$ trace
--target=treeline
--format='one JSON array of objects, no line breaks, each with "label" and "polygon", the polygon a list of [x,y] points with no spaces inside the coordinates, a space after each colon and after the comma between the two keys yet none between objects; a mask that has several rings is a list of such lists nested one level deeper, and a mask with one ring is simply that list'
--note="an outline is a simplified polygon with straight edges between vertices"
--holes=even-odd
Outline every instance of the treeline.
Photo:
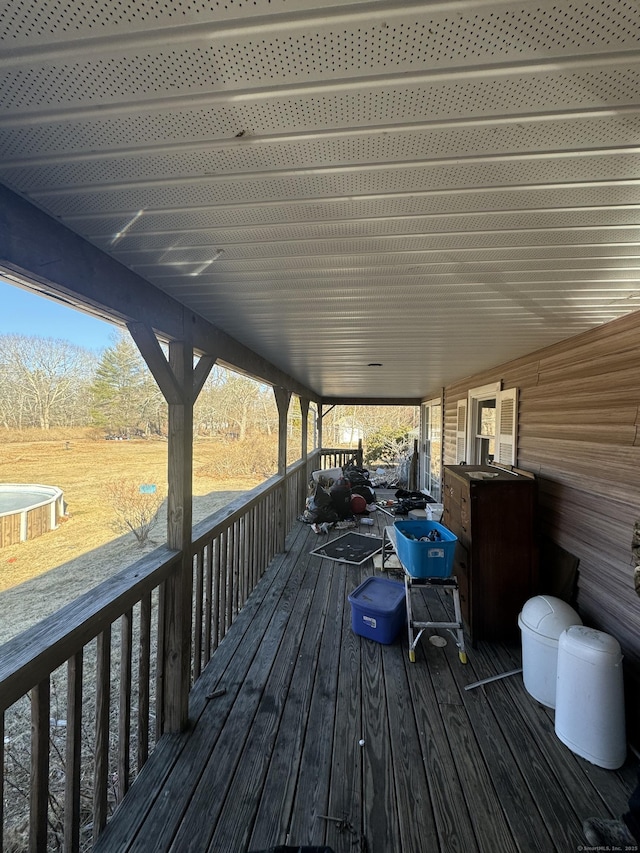
[{"label": "treeline", "polygon": [[[99,355],[64,340],[16,335],[0,335],[0,426],[16,430],[91,427],[103,430],[106,436],[167,435],[167,406],[157,385],[131,337],[125,332],[114,332],[113,343]],[[194,409],[194,428],[197,434],[221,436],[242,441],[255,434],[276,435],[278,427],[278,415],[272,388],[216,365],[199,396]],[[417,410],[412,407],[373,407],[341,406],[332,410],[323,421],[324,445],[331,446],[354,445],[360,437],[365,441],[381,435],[387,440],[404,435],[417,425]],[[290,428],[296,433],[300,428],[300,409],[295,402],[290,407]]]},{"label": "treeline", "polygon": [[[102,429],[108,436],[166,434],[167,422],[166,402],[134,342],[125,332],[114,333],[113,344],[98,355],[64,340],[16,335],[0,335],[0,423],[3,428],[21,430],[32,428],[48,430],[58,427],[93,427]],[[199,397],[194,413],[196,430],[204,434],[222,433],[243,439],[251,425],[260,424],[260,430],[269,433],[277,428],[277,412],[272,390],[248,378],[216,366],[212,371]]]}]

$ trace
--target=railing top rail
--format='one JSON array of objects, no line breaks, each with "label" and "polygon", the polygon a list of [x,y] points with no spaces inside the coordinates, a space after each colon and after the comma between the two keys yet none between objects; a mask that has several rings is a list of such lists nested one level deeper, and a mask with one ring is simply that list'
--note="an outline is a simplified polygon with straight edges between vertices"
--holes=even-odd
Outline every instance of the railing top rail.
[{"label": "railing top rail", "polygon": [[225,506],[206,518],[194,525],[192,539],[192,553],[196,552],[207,541],[214,538],[245,514],[262,499],[277,488],[286,479],[302,468],[309,464],[309,460],[299,460],[288,467],[286,476],[275,475],[251,490],[242,494]]},{"label": "railing top rail", "polygon": [[0,647],[0,711],[4,711],[71,657],[169,576],[173,567],[180,558],[180,552],[161,546],[132,565],[114,575],[56,612],[15,637]]}]

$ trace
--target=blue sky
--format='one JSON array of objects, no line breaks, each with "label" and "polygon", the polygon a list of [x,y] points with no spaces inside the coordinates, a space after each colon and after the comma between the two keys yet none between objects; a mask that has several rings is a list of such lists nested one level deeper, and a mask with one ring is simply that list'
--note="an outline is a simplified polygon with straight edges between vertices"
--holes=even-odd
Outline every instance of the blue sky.
[{"label": "blue sky", "polygon": [[117,327],[58,303],[9,284],[0,279],[0,334],[14,334],[61,339],[90,350],[99,351],[113,344],[112,337]]}]

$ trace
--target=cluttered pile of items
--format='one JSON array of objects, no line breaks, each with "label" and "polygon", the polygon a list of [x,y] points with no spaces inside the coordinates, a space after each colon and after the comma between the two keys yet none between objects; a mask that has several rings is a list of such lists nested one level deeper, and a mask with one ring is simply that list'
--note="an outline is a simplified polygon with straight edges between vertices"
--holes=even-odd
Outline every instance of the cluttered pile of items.
[{"label": "cluttered pile of items", "polygon": [[360,516],[360,520],[373,522],[368,517],[369,513],[376,509],[376,494],[370,482],[369,471],[351,463],[344,467],[317,471],[313,472],[304,512],[299,516],[299,520],[312,525],[315,533],[326,533],[333,527],[344,529],[357,526],[356,516]]},{"label": "cluttered pile of items", "polygon": [[327,469],[313,472],[305,508],[302,514],[298,517],[299,521],[310,524],[316,533],[328,533],[330,529],[346,529],[355,527],[359,524],[373,524],[370,514],[379,509],[389,515],[405,516],[414,510],[424,510],[434,501],[431,497],[417,491],[409,491],[401,488],[396,490],[392,498],[378,500],[376,493],[374,480],[367,469],[350,463],[342,468]]}]

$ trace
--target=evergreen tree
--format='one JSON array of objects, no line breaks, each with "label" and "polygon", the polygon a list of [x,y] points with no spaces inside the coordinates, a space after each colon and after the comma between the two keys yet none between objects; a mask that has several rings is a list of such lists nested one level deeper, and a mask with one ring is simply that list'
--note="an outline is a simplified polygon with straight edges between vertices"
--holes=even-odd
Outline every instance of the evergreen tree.
[{"label": "evergreen tree", "polygon": [[98,366],[92,387],[93,407],[92,415],[94,423],[116,434],[125,434],[140,430],[146,434],[161,431],[166,419],[166,409],[161,393],[134,343],[126,333],[122,332],[116,338],[113,346],[106,349]]}]

